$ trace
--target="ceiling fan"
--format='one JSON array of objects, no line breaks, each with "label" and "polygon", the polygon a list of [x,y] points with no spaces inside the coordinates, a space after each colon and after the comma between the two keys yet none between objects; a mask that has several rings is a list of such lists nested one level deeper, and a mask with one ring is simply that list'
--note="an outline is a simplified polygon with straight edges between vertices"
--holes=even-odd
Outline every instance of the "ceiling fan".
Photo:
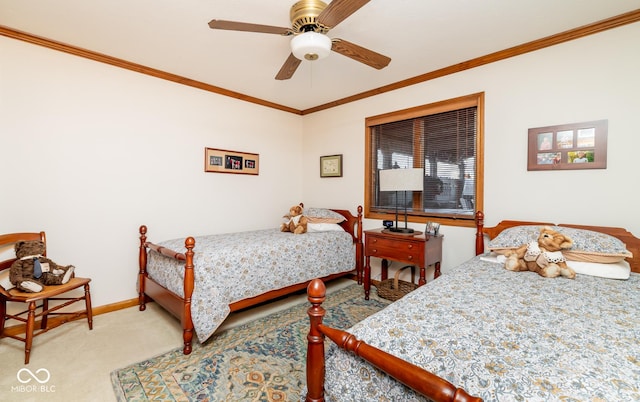
[{"label": "ceiling fan", "polygon": [[370,1],[368,0],[334,0],[327,4],[319,0],[302,0],[295,3],[291,8],[290,12],[291,28],[278,27],[274,26],[214,19],[209,22],[209,28],[216,29],[242,31],[293,36],[291,43],[292,52],[287,59],[276,76],[276,80],[285,80],[291,78],[303,59],[311,61],[320,59],[329,55],[330,51],[334,51],[352,59],[377,69],[381,69],[387,66],[392,59],[386,56],[339,38],[329,38],[326,33]]}]

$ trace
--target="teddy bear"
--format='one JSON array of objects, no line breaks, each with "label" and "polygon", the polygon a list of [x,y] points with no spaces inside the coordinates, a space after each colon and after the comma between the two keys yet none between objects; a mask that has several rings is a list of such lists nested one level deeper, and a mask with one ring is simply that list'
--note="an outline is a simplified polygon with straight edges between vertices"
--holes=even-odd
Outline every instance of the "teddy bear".
[{"label": "teddy bear", "polygon": [[541,230],[537,240],[535,240],[505,254],[505,268],[512,271],[532,271],[537,273],[541,276],[549,278],[561,276],[571,279],[575,278],[576,272],[566,264],[566,260],[562,254],[561,250],[572,248],[573,242],[571,238],[554,230],[546,225]]},{"label": "teddy bear", "polygon": [[46,248],[44,242],[38,240],[34,241],[22,241],[16,242],[14,248],[17,259],[11,264],[9,276],[11,283],[19,289],[26,292],[38,292],[42,291],[44,286],[65,284],[69,281],[73,274],[75,269],[73,265],[65,266],[60,266],[48,258],[43,256]]},{"label": "teddy bear", "polygon": [[295,234],[301,234],[306,233],[307,229],[308,219],[307,217],[303,215],[304,210],[302,204],[298,205],[295,205],[291,207],[288,214],[283,217],[289,220],[285,223],[282,223],[280,229],[283,232],[291,232]]}]

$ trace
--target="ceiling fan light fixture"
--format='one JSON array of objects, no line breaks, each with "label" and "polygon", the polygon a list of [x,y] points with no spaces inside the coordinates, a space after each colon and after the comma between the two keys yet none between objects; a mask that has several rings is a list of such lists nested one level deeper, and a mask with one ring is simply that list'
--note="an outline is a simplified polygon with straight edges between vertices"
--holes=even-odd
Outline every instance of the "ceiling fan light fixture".
[{"label": "ceiling fan light fixture", "polygon": [[292,52],[295,57],[301,60],[307,60],[312,61],[321,59],[326,57],[330,54],[332,45],[331,39],[327,36],[323,34],[311,31],[304,32],[293,37],[290,43]]}]

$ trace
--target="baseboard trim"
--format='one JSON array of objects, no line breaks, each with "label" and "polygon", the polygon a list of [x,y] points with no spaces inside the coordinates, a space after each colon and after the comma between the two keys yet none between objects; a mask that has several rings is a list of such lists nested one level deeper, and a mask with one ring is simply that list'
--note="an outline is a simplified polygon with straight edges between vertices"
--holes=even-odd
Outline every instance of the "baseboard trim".
[{"label": "baseboard trim", "polygon": [[[108,313],[131,307],[138,305],[138,298],[134,298],[132,299],[110,304],[92,308],[92,313],[94,317],[99,315]],[[0,338],[4,338],[8,335],[17,335],[25,333],[26,328],[26,324],[19,324],[11,326],[5,328]],[[53,328],[61,323],[59,322],[65,319],[62,317],[50,317],[48,321],[48,326]],[[39,320],[35,322],[35,328],[40,328],[41,321]],[[86,319],[86,317],[82,316],[74,319],[73,321],[81,319]]]},{"label": "baseboard trim", "polygon": [[[123,309],[133,307],[138,305],[138,298],[135,298],[110,304],[92,308],[92,313],[94,317],[99,315],[117,311]],[[26,324],[19,324],[7,327],[6,327],[0,337],[0,339],[5,337],[8,335],[17,335],[25,333],[26,328]],[[61,317],[50,317],[48,326],[51,327],[58,325],[64,319]],[[356,275],[347,275],[344,277],[357,281]],[[39,320],[35,322],[35,327],[39,329],[41,321]],[[71,321],[74,321],[80,319],[85,319],[85,317],[78,317]],[[376,284],[378,281],[372,279],[372,284]],[[147,300],[147,302],[152,302],[152,300]]]}]

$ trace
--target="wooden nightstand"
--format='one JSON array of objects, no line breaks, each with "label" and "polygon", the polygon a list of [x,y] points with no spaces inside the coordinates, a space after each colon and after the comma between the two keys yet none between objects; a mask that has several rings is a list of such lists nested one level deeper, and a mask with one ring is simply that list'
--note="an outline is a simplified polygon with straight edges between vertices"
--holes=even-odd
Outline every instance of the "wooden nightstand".
[{"label": "wooden nightstand", "polygon": [[419,267],[420,272],[418,286],[426,284],[425,272],[427,266],[435,265],[434,279],[441,275],[440,266],[442,255],[442,235],[435,236],[431,235],[425,236],[424,234],[414,235],[399,234],[388,232],[383,229],[365,230],[365,262],[364,279],[365,297],[368,301],[371,284],[371,276],[370,257],[382,258],[382,267],[381,280],[388,279],[388,260],[398,261],[410,265],[415,265]]}]

